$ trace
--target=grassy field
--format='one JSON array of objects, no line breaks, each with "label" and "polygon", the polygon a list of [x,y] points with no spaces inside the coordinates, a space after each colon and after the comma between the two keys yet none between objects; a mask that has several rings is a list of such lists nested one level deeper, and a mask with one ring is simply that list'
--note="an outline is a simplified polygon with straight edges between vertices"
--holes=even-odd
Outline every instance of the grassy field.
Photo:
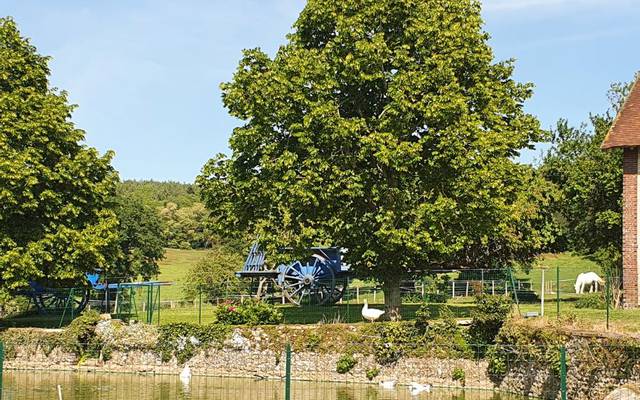
[{"label": "grassy field", "polygon": [[[601,273],[598,267],[593,261],[571,254],[545,254],[533,269],[527,273],[519,271],[515,277],[519,279],[531,279],[535,293],[540,293],[542,267],[545,267],[545,280],[556,281],[556,267],[559,267],[561,286],[561,317],[578,320],[599,328],[604,327],[605,319],[605,310],[577,309],[574,304],[577,297],[573,291],[573,283],[580,272],[591,271]],[[185,277],[193,265],[207,255],[207,251],[167,249],[165,259],[160,262],[161,272],[157,280],[173,282],[172,286],[166,286],[161,289],[161,301],[163,306],[159,312],[160,324],[175,322],[198,322],[199,309],[198,304],[185,302],[182,287]],[[365,298],[374,307],[382,308],[384,301],[382,291],[377,291],[375,297],[372,292],[361,289],[359,299],[356,298],[354,289],[349,296],[348,301],[329,307],[296,307],[289,305],[280,306],[285,318],[285,323],[302,323],[361,322],[360,309]],[[41,316],[32,314],[1,321],[0,326],[26,326],[57,327],[60,323],[60,316]],[[615,329],[636,332],[640,331],[640,311],[613,310],[610,315],[612,325]],[[472,298],[456,298],[447,304],[457,318],[469,318],[474,305]],[[557,318],[555,298],[555,293],[547,293],[544,311],[546,318]],[[213,304],[202,304],[201,319],[202,323],[213,322]],[[418,304],[404,304],[402,314],[404,319],[414,319]],[[145,314],[142,310],[145,294],[140,292],[137,297],[138,316],[131,316],[135,319],[145,320]],[[535,304],[520,304],[521,313],[533,311],[540,312],[540,303]],[[435,304],[430,305],[433,317],[437,318],[444,305]],[[157,312],[153,323],[157,323]]]},{"label": "grassy field", "polygon": [[160,270],[160,274],[157,280],[173,282],[172,286],[163,287],[161,291],[161,300],[175,300],[183,298],[182,288],[183,280],[192,266],[208,254],[206,250],[190,250],[166,249],[165,258],[159,262]]}]

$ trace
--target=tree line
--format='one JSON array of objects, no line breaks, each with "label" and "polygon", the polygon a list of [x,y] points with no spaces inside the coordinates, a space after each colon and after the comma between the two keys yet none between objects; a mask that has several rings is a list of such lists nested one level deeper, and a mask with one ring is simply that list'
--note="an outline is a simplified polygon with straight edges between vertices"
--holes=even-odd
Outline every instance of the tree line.
[{"label": "tree line", "polygon": [[[217,155],[206,164],[194,185],[170,182],[120,181],[110,162],[113,153],[102,155],[82,143],[85,133],[74,126],[66,93],[50,87],[48,57],[39,55],[10,18],[0,19],[0,289],[17,289],[33,279],[81,280],[83,273],[99,267],[124,276],[154,276],[164,246],[188,248],[207,247],[216,236],[244,244],[258,236],[275,263],[279,248],[287,247],[300,256],[309,246],[339,246],[346,249],[345,258],[356,276],[376,279],[382,283],[389,312],[398,312],[400,280],[447,268],[530,268],[542,251],[572,250],[591,255],[612,271],[619,271],[621,243],[621,154],[598,149],[629,86],[619,84],[611,89],[612,109],[589,117],[589,125],[573,127],[563,120],[551,132],[541,128],[538,119],[523,109],[533,92],[533,85],[513,80],[514,61],[495,61],[482,20],[479,0],[365,0],[359,1],[309,0],[286,40],[273,58],[258,49],[246,50],[232,79],[221,86],[224,105],[242,123],[230,135],[230,155]],[[516,162],[521,151],[548,140],[552,145],[538,166]],[[219,267],[202,264],[203,271]]]}]

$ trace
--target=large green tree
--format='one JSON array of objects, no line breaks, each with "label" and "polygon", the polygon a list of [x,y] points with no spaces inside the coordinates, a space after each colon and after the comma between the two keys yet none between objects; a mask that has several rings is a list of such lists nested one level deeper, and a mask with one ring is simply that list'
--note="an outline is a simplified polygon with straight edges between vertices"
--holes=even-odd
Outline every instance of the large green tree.
[{"label": "large green tree", "polygon": [[140,276],[144,279],[148,279],[159,273],[158,261],[164,257],[164,241],[162,235],[163,231],[160,218],[155,210],[151,207],[146,205],[140,200],[134,197],[120,194],[113,202],[113,207],[118,220],[118,241],[119,249],[118,256],[108,270],[111,282],[116,279],[125,281]]},{"label": "large green tree", "polygon": [[308,245],[334,245],[347,248],[346,260],[358,275],[375,277],[382,282],[388,309],[395,313],[400,303],[399,280],[428,269],[455,266],[483,266],[518,258],[528,261],[541,240],[536,223],[536,194],[522,192],[537,180],[531,169],[514,163],[519,151],[542,137],[537,119],[523,111],[523,102],[532,95],[532,86],[512,80],[513,62],[495,62],[483,25],[479,0],[309,0],[287,41],[272,58],[258,49],[246,50],[232,81],[222,85],[224,105],[245,124],[235,129],[230,140],[231,158],[220,155],[207,163],[197,181],[221,232],[250,232],[259,234],[271,254],[282,245],[300,250]]},{"label": "large green tree", "polygon": [[107,206],[108,198],[113,195],[117,176],[110,164],[111,152],[101,157],[96,150],[82,144],[84,132],[76,128],[70,118],[74,106],[68,104],[67,95],[49,86],[48,58],[38,54],[29,41],[21,36],[13,20],[0,17],[0,288],[8,289],[26,285],[29,279],[81,279],[84,271],[108,267],[117,253],[117,218]]},{"label": "large green tree", "polygon": [[630,84],[615,84],[609,92],[611,108],[604,113],[590,115],[588,123],[574,128],[565,120],[559,121],[555,130],[551,147],[545,156],[540,171],[546,179],[556,185],[561,194],[551,205],[557,227],[568,249],[590,256],[600,263],[604,270],[614,276],[620,276],[622,237],[622,152],[618,150],[602,151],[601,145],[628,93]]}]

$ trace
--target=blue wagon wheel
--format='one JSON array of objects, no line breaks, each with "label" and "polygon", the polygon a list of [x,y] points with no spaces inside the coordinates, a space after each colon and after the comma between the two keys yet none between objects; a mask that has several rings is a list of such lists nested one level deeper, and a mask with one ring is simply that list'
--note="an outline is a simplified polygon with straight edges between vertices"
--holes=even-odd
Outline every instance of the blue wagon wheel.
[{"label": "blue wagon wheel", "polygon": [[89,299],[89,288],[74,288],[72,294],[70,289],[53,289],[47,288],[35,296],[34,301],[40,312],[45,313],[62,311],[68,306],[70,310],[73,310],[73,314],[77,314],[83,311],[87,304]]},{"label": "blue wagon wheel", "polygon": [[330,265],[315,257],[310,262],[303,264],[298,261],[291,264],[280,266],[281,273],[278,282],[282,289],[283,293],[288,300],[296,305],[311,304],[321,305],[331,303],[335,288],[335,275]]}]

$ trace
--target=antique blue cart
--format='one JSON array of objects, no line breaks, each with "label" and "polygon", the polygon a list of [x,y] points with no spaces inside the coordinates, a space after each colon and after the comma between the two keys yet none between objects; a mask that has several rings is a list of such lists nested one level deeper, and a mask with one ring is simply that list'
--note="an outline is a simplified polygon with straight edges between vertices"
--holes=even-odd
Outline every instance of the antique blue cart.
[{"label": "antique blue cart", "polygon": [[334,304],[341,299],[348,284],[348,267],[342,261],[342,252],[340,248],[325,248],[315,247],[309,249],[310,257],[305,261],[296,260],[289,263],[281,264],[270,270],[266,265],[266,255],[257,242],[252,245],[242,270],[236,274],[242,278],[253,279],[257,284],[256,297],[263,298],[279,290],[282,297],[297,305],[310,304],[316,304],[325,305]]}]

